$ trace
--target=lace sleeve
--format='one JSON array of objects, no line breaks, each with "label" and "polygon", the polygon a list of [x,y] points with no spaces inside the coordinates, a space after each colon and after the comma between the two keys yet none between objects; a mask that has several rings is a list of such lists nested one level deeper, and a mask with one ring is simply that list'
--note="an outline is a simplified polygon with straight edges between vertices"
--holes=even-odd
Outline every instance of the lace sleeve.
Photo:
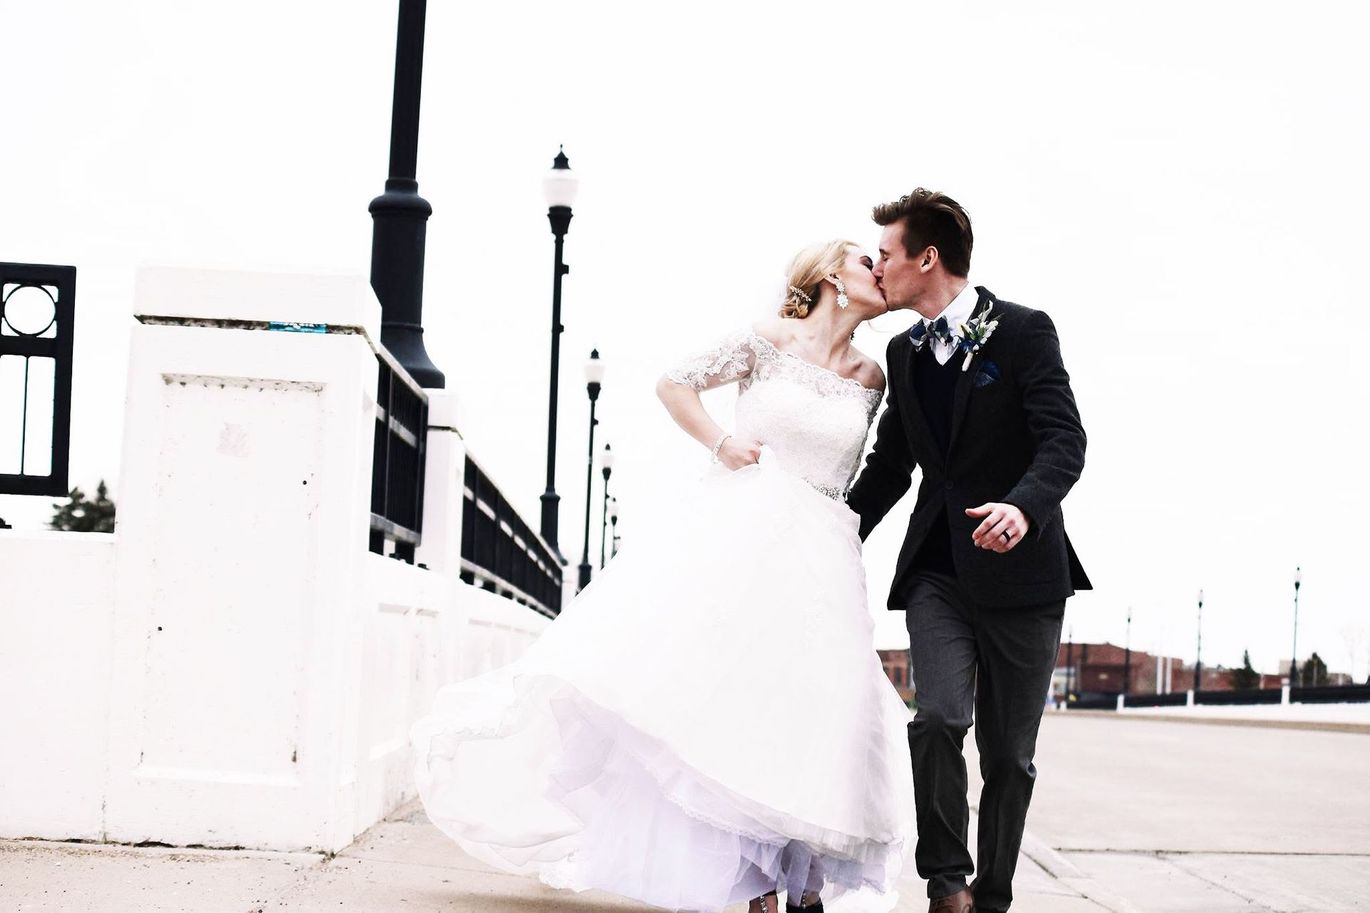
[{"label": "lace sleeve", "polygon": [[665,376],[672,382],[690,387],[698,392],[740,380],[749,376],[756,362],[756,351],[751,341],[754,334],[748,330],[741,330],[731,334],[709,349],[670,369]]}]

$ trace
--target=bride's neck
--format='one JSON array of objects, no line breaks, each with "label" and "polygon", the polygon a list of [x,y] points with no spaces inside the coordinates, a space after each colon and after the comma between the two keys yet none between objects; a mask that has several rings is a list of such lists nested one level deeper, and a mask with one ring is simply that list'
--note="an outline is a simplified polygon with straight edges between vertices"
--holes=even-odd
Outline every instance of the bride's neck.
[{"label": "bride's neck", "polygon": [[862,321],[860,316],[837,307],[835,297],[824,294],[820,299],[820,306],[813,310],[804,321],[804,336],[814,348],[816,354],[821,353],[831,361],[837,360],[849,350],[853,333]]}]

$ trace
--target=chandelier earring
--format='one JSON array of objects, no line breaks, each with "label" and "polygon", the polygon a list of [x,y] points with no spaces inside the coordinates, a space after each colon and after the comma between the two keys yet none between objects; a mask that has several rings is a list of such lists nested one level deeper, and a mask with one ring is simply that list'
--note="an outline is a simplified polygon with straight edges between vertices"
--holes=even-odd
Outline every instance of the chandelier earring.
[{"label": "chandelier earring", "polygon": [[844,310],[848,308],[849,302],[843,281],[838,276],[832,276],[830,279],[836,287],[838,293],[837,300],[837,306]]}]

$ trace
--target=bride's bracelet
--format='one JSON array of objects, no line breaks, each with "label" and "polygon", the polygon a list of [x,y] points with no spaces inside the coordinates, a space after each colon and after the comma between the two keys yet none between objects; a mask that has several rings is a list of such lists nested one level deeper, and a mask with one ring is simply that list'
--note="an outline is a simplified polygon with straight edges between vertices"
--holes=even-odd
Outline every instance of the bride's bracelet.
[{"label": "bride's bracelet", "polygon": [[728,433],[724,433],[711,449],[711,460],[718,461],[718,455],[725,441],[733,435]]}]

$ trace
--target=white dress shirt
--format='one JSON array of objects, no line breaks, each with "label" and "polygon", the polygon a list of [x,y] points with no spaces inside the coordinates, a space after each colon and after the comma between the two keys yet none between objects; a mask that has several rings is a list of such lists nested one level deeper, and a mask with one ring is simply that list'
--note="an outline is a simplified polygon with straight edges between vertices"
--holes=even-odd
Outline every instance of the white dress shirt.
[{"label": "white dress shirt", "polygon": [[[948,329],[953,336],[957,335],[959,325],[970,320],[978,302],[978,293],[973,283],[968,281],[964,289],[937,315],[927,322],[931,323],[942,317],[946,318]],[[949,343],[933,338],[929,343],[939,364],[944,365],[950,360],[957,350],[955,343]]]}]

